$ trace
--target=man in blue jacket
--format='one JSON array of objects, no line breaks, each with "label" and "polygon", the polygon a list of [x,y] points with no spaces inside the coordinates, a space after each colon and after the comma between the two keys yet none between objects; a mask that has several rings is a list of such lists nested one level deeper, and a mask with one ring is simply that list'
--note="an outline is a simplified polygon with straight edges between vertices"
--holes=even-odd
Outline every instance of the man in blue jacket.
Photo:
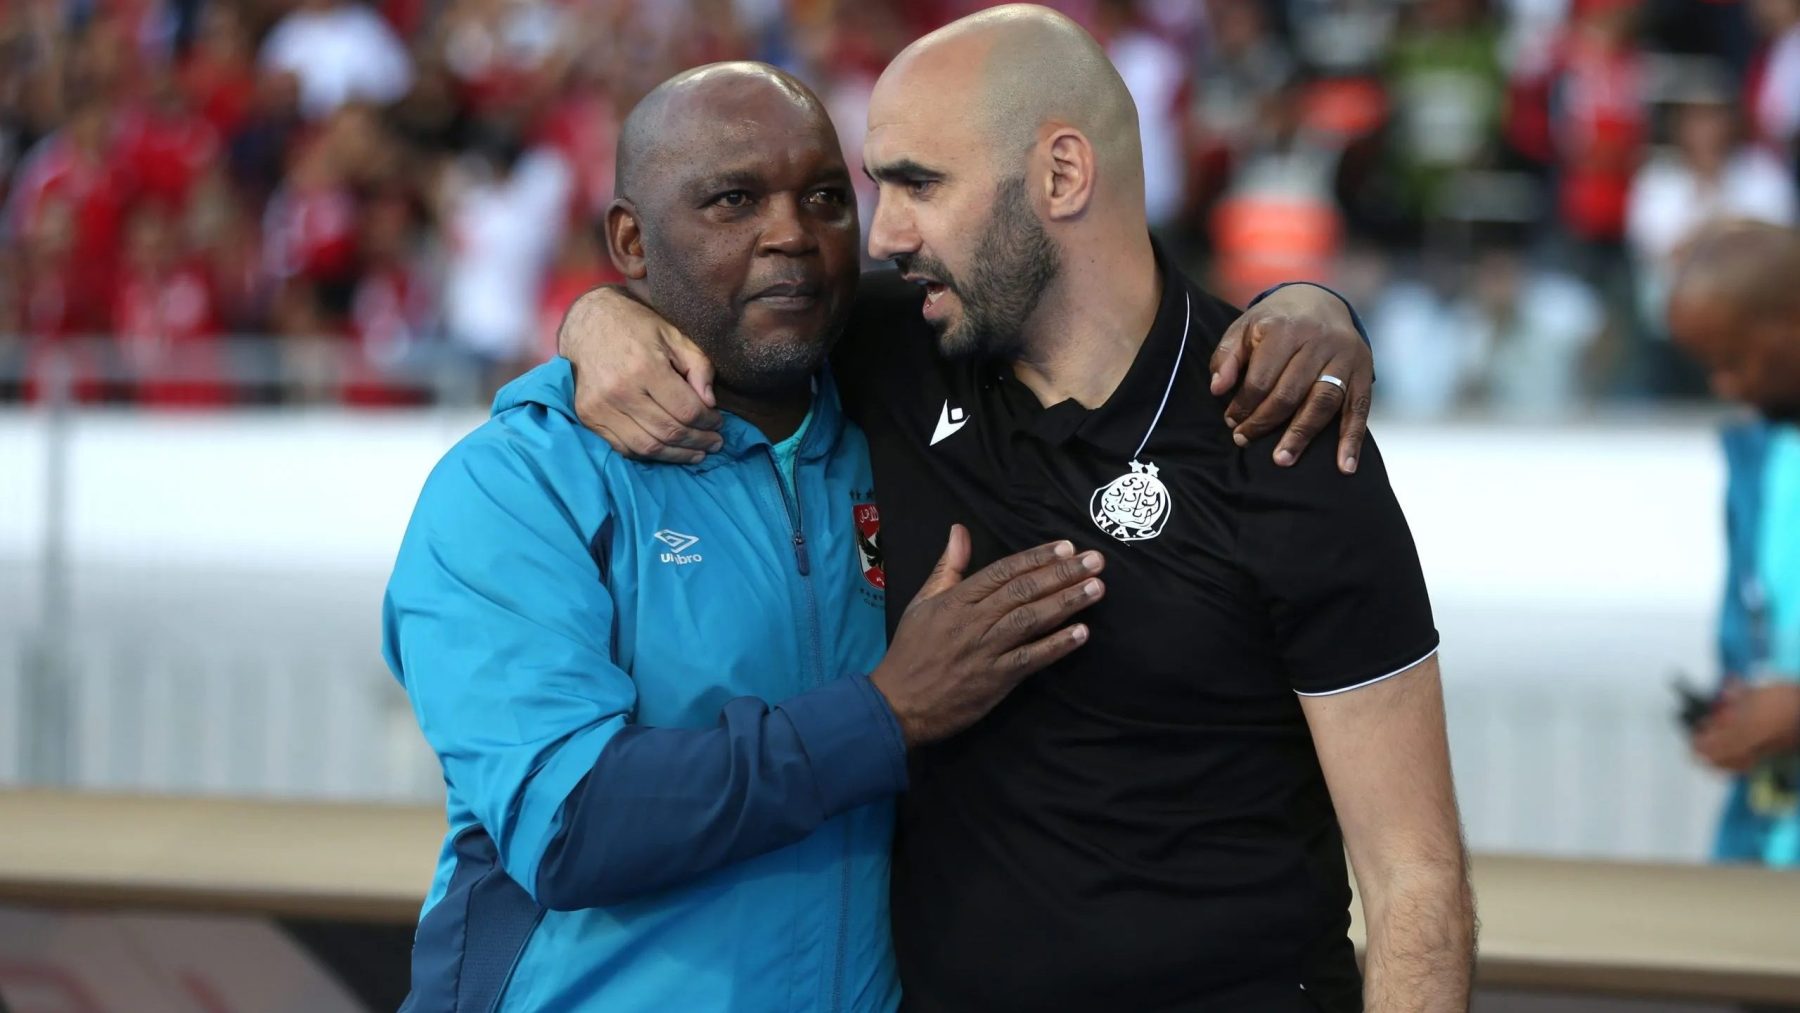
[{"label": "man in blue jacket", "polygon": [[824,357],[847,316],[857,271],[858,229],[841,147],[819,101],[793,78],[763,65],[726,63],[672,78],[634,109],[620,140],[619,195],[606,220],[610,250],[634,294],[678,324],[713,357],[724,420],[722,452],[689,466],[627,462],[578,422],[567,360],[537,368],[499,393],[491,419],[449,452],[427,482],[399,554],[383,614],[385,651],[444,770],[450,827],[416,937],[408,1012],[891,1011],[900,998],[887,929],[892,796],[906,786],[906,749],[952,735],[985,714],[1022,679],[1080,646],[1087,628],[1063,624],[1101,596],[1100,557],[1058,542],[1009,557],[963,580],[970,544],[960,527],[887,648],[879,515],[865,437],[844,418]]}]

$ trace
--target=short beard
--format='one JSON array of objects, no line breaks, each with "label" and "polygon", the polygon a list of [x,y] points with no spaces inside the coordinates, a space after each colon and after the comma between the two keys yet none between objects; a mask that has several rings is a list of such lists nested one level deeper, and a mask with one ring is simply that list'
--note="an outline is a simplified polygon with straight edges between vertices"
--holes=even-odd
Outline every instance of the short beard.
[{"label": "short beard", "polygon": [[718,304],[705,297],[701,286],[679,269],[680,256],[666,255],[658,259],[664,270],[650,273],[648,285],[652,308],[687,336],[704,352],[713,365],[716,386],[759,399],[786,395],[805,385],[823,366],[844,322],[841,318],[831,323],[824,334],[784,341],[758,340],[745,332],[741,308]]},{"label": "short beard", "polygon": [[824,365],[837,334],[823,335],[812,341],[797,340],[784,342],[754,341],[734,330],[721,336],[689,334],[713,364],[716,385],[751,397],[766,398],[789,394],[803,387]]},{"label": "short beard", "polygon": [[914,270],[932,277],[958,296],[962,306],[962,322],[951,328],[937,323],[939,351],[947,357],[1015,358],[1023,348],[1025,325],[1060,272],[1060,254],[1028,201],[1023,175],[1000,182],[996,187],[993,208],[972,254],[972,266],[967,283],[958,282],[942,262],[927,256],[899,258],[902,270]]}]

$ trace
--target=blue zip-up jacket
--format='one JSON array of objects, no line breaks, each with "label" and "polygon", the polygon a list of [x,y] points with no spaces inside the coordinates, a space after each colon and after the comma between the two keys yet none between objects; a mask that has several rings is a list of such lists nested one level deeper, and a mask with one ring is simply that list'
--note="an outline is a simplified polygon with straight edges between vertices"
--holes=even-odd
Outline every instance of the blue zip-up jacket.
[{"label": "blue zip-up jacket", "polygon": [[416,935],[408,1013],[708,1011],[889,1011],[900,995],[890,950],[887,895],[893,795],[905,786],[905,749],[895,717],[868,678],[886,648],[876,514],[866,440],[843,416],[828,374],[823,377],[787,483],[769,441],[742,419],[726,416],[723,451],[694,466],[634,463],[619,457],[576,420],[569,362],[557,358],[501,390],[491,419],[452,449],[428,478],[400,551],[384,608],[384,651],[444,769],[449,827]]},{"label": "blue zip-up jacket", "polygon": [[[1800,522],[1800,430],[1791,425],[1757,422],[1732,427],[1723,434],[1728,474],[1726,505],[1728,548],[1727,584],[1720,617],[1719,648],[1722,671],[1749,679],[1800,678]],[[1777,779],[1800,780],[1800,757],[1788,756],[1770,761],[1746,776],[1735,776],[1715,841],[1716,860],[1758,862],[1774,866],[1800,866],[1800,811],[1790,791],[1775,788]]]}]

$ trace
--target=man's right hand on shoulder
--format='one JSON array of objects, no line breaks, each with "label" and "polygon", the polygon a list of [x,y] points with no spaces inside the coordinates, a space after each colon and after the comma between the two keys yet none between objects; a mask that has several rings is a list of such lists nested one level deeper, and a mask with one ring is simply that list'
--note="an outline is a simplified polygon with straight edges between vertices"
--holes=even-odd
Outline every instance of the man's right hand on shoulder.
[{"label": "man's right hand on shoulder", "polygon": [[1068,541],[1048,544],[1006,557],[964,579],[971,552],[967,529],[954,525],[944,554],[902,617],[887,654],[870,678],[895,713],[908,747],[945,739],[977,722],[1024,679],[1078,649],[1089,637],[1084,624],[1062,625],[1104,596],[1104,586],[1097,576],[1105,564],[1099,552],[1077,553]]},{"label": "man's right hand on shoulder", "polygon": [[695,464],[723,445],[717,430],[722,423],[712,392],[713,366],[700,349],[681,332],[619,288],[609,286],[591,290],[576,301],[565,316],[558,334],[559,352],[572,363],[576,387],[575,406],[582,423],[606,440],[617,452],[633,459]]}]

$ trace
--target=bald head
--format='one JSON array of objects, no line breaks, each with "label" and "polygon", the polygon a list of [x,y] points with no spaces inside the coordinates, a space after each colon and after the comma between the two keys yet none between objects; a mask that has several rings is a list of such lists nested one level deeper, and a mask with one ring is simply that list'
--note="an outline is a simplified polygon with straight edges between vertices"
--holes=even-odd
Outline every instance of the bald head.
[{"label": "bald head", "polygon": [[1098,42],[1071,19],[1051,9],[1033,4],[1013,4],[988,9],[964,18],[915,41],[892,62],[877,86],[947,97],[937,108],[949,111],[965,110],[978,126],[988,149],[997,160],[1020,162],[1047,125],[1067,126],[1081,132],[1093,146],[1100,170],[1098,184],[1110,193],[1143,194],[1142,150],[1136,106],[1124,82]]},{"label": "bald head", "polygon": [[1740,221],[1722,223],[1703,229],[1686,246],[1677,259],[1670,300],[1712,299],[1728,304],[1737,312],[1759,316],[1800,316],[1800,232],[1759,222]]},{"label": "bald head", "polygon": [[643,98],[626,117],[618,139],[615,168],[615,194],[641,203],[656,196],[658,182],[668,179],[668,162],[692,157],[695,139],[729,140],[732,135],[743,135],[749,127],[744,118],[784,106],[835,138],[835,131],[823,106],[814,93],[792,75],[771,65],[748,61],[714,63],[688,70],[664,81]]},{"label": "bald head", "polygon": [[1800,416],[1800,284],[1800,232],[1760,223],[1734,222],[1707,227],[1689,242],[1677,259],[1668,302],[1670,331],[1679,344],[1708,368],[1716,394],[1747,403],[1781,418]]}]

